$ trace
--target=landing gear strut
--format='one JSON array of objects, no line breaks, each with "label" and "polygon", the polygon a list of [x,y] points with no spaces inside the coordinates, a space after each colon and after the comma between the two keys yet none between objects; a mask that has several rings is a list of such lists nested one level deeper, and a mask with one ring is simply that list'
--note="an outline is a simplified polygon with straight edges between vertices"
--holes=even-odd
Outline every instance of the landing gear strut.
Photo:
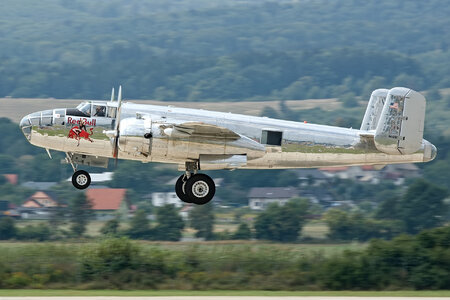
[{"label": "landing gear strut", "polygon": [[72,176],[72,183],[75,188],[80,189],[80,190],[85,189],[89,186],[91,182],[91,178],[88,172],[83,170],[77,170],[77,165],[75,165],[72,159],[72,155],[70,153],[66,153],[66,159],[68,163],[70,163],[74,171],[74,173]]},{"label": "landing gear strut", "polygon": [[[175,186],[175,190],[178,197],[184,202],[189,203],[193,203],[198,205],[202,205],[207,203],[211,201],[215,193],[215,183],[208,175],[196,173],[197,167],[192,174],[190,170],[186,171],[186,174],[181,175],[178,179]],[[192,164],[185,163],[187,168],[192,166]]]}]

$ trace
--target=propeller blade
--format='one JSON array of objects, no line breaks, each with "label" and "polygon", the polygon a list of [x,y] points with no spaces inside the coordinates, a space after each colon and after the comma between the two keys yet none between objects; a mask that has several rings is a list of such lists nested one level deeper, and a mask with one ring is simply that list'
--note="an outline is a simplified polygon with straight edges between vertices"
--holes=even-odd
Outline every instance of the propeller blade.
[{"label": "propeller blade", "polygon": [[114,86],[112,89],[111,98],[111,102],[114,101]]},{"label": "propeller blade", "polygon": [[115,134],[113,148],[113,158],[115,158],[115,166],[117,166],[119,149],[120,126],[120,124],[121,106],[122,102],[122,86],[119,86],[118,97],[117,103],[118,101],[117,109],[115,127]]}]

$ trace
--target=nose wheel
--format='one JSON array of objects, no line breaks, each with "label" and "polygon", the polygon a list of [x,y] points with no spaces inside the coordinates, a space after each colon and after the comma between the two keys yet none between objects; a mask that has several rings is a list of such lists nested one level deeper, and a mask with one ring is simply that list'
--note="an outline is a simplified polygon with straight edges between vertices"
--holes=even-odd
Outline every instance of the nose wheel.
[{"label": "nose wheel", "polygon": [[183,202],[190,203],[194,203],[200,205],[206,204],[211,201],[215,193],[215,184],[213,180],[207,175],[203,174],[192,174],[188,179],[185,174],[179,177],[175,186],[175,190],[177,195]]},{"label": "nose wheel", "polygon": [[79,170],[75,172],[72,177],[72,184],[73,184],[75,188],[80,189],[80,190],[85,189],[89,186],[91,182],[91,178],[88,172],[83,170]]}]

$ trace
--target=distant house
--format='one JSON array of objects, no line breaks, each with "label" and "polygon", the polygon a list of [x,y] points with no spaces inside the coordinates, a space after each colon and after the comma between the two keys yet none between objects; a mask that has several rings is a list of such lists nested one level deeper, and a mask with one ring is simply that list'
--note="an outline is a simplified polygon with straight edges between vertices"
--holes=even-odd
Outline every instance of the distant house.
[{"label": "distant house", "polygon": [[18,212],[23,219],[47,219],[50,217],[51,213],[63,206],[59,203],[55,194],[51,192],[47,191],[37,191],[31,196],[18,208]]},{"label": "distant house", "polygon": [[298,169],[293,171],[295,172],[295,173],[300,182],[300,186],[310,186],[312,185],[317,186],[322,184],[328,182],[329,178],[328,176],[327,176],[321,171],[317,169]]},{"label": "distant house", "polygon": [[419,168],[414,164],[410,163],[406,164],[401,164],[387,165],[382,171],[382,177],[385,179],[393,180],[395,184],[399,185],[404,183],[404,179],[407,178],[415,178],[420,177],[421,173]]},{"label": "distant house", "polygon": [[306,188],[301,190],[301,197],[304,198],[308,199],[311,203],[319,204],[325,207],[331,206],[331,203],[335,200],[332,194],[331,194],[325,189],[318,187],[314,187],[310,188]]},{"label": "distant house", "polygon": [[172,204],[179,208],[180,207],[182,207],[184,203],[179,199],[175,192],[155,192],[151,194],[152,205],[156,207],[158,207],[163,206],[168,204]]},{"label": "distant house", "polygon": [[91,209],[95,212],[97,219],[110,219],[115,217],[115,213],[123,216],[127,216],[130,210],[130,205],[126,197],[126,189],[112,188],[99,188],[97,189],[87,189],[86,194],[87,199],[91,202],[92,207]]},{"label": "distant house", "polygon": [[328,177],[337,177],[343,179],[348,179],[347,169],[348,171],[349,167],[347,166],[341,166],[337,167],[324,167],[317,169],[320,171]]},{"label": "distant house", "polygon": [[179,211],[179,215],[186,221],[189,220],[189,215],[192,209],[194,208],[193,205],[188,203]]},{"label": "distant house", "polygon": [[18,181],[18,175],[16,174],[5,174],[2,176],[4,176],[8,183],[12,184],[13,185],[17,185]]},{"label": "distant house", "polygon": [[58,200],[57,202],[56,197],[52,192],[37,191],[24,202],[21,207],[26,208],[49,208],[58,207],[59,205]]},{"label": "distant house", "polygon": [[248,196],[249,200],[249,207],[254,210],[264,210],[271,203],[277,203],[283,205],[291,199],[299,196],[299,192],[296,188],[290,187],[260,187],[256,188],[252,188],[250,191]]}]

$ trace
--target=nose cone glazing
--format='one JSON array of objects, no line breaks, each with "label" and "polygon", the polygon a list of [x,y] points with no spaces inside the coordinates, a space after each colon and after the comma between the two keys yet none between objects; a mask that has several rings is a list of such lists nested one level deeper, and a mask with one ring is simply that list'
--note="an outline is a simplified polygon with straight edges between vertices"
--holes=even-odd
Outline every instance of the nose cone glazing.
[{"label": "nose cone glazing", "polygon": [[26,115],[28,116],[23,117],[19,124],[20,127],[22,131],[27,139],[30,139],[31,135],[31,129],[32,125],[30,117],[29,116],[31,115]]},{"label": "nose cone glazing", "polygon": [[30,139],[31,135],[31,130],[32,126],[51,126],[53,121],[53,111],[51,110],[46,110],[44,111],[36,112],[23,117],[19,124],[20,127],[22,131],[27,138],[28,139]]}]

